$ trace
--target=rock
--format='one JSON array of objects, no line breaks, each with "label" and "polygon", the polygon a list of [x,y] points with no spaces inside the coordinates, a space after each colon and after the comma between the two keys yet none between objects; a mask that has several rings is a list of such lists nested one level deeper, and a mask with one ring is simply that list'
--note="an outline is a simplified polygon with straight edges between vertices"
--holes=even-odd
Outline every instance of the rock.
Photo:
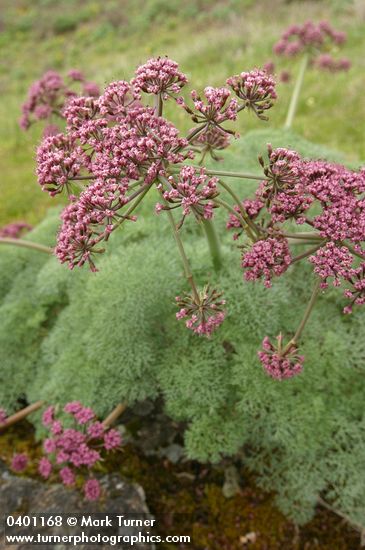
[{"label": "rock", "polygon": [[[117,474],[109,474],[98,478],[104,490],[105,499],[98,502],[87,502],[78,490],[68,489],[61,485],[42,482],[32,479],[13,475],[0,460],[0,516],[2,524],[4,515],[27,515],[31,517],[34,513],[78,515],[99,514],[98,518],[102,518],[107,515],[125,515],[126,517],[153,520],[146,503],[143,489],[138,485],[124,480]],[[78,534],[81,530],[88,534],[95,534],[99,532],[110,535],[111,531],[106,528],[85,527],[81,529],[73,527],[68,527],[65,521],[62,527],[48,527],[42,528],[42,535],[63,535]],[[0,548],[8,548],[12,550],[24,550],[31,547],[27,544],[15,544],[11,546],[5,546],[3,524],[0,533]],[[136,535],[144,529],[139,527],[123,527],[122,530],[117,528],[112,534],[127,535]],[[71,547],[61,544],[42,544],[35,547],[44,550],[66,550]],[[134,543],[133,550],[153,550],[156,546],[146,543]],[[21,527],[13,534],[33,534],[34,529],[29,533],[29,528]],[[114,548],[123,549],[131,548],[130,544],[115,544]],[[157,535],[156,527],[145,528],[150,531],[150,535]],[[86,544],[76,546],[81,550],[94,547]],[[110,545],[100,544],[99,549],[111,549]]]}]

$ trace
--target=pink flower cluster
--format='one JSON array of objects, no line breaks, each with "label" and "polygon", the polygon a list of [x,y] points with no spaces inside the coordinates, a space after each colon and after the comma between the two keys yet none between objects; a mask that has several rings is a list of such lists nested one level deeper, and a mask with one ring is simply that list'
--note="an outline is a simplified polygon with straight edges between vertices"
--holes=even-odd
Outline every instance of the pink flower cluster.
[{"label": "pink flower cluster", "polygon": [[265,239],[256,241],[249,250],[243,253],[242,262],[242,266],[244,270],[244,276],[247,281],[254,281],[263,277],[265,287],[270,288],[272,285],[271,280],[273,276],[281,276],[288,268],[292,259],[287,239],[283,238],[274,238],[270,237]]},{"label": "pink flower cluster", "polygon": [[261,120],[268,120],[264,113],[264,112],[272,107],[274,101],[277,97],[275,88],[276,84],[272,76],[264,70],[259,69],[255,69],[249,72],[243,72],[239,75],[236,75],[227,79],[227,83],[242,102],[241,108],[246,108],[251,109]]},{"label": "pink flower cluster", "polygon": [[206,130],[215,126],[224,132],[233,133],[220,125],[228,120],[236,120],[238,112],[238,103],[237,99],[231,97],[231,92],[226,88],[205,87],[204,91],[204,99],[195,89],[191,93],[194,107],[194,111],[186,104],[182,98],[178,98],[178,103],[190,114],[193,121],[198,124],[203,124]]},{"label": "pink flower cluster", "polygon": [[[260,156],[259,160],[266,178],[259,184],[254,201],[245,201],[241,204],[251,219],[255,221],[259,239],[243,255],[242,267],[244,267],[246,280],[254,280],[263,277],[265,286],[271,286],[271,275],[280,275],[285,272],[291,262],[306,258],[314,267],[314,272],[321,280],[321,289],[328,288],[328,279],[332,279],[334,286],[338,286],[344,281],[348,287],[345,291],[345,296],[351,299],[351,305],[344,308],[346,313],[351,312],[353,306],[365,303],[364,263],[365,253],[363,246],[365,238],[365,170],[353,171],[343,166],[322,161],[302,159],[297,152],[280,148],[275,150],[268,146],[268,165]],[[309,252],[292,259],[288,240],[282,237],[286,230],[281,225],[289,220],[294,220],[299,224],[309,224],[311,232],[291,235],[297,241],[313,245]],[[239,216],[230,215],[227,225],[227,229],[244,229]],[[240,209],[237,204],[234,209],[239,213]],[[240,235],[236,232],[234,238]]]},{"label": "pink flower cluster", "polygon": [[32,226],[25,222],[14,222],[0,228],[0,237],[3,237],[18,238],[23,234],[32,229]]},{"label": "pink flower cluster", "polygon": [[338,61],[334,60],[331,55],[325,51],[333,45],[338,46],[343,44],[346,40],[346,33],[337,31],[326,21],[322,21],[316,25],[313,21],[308,21],[301,25],[292,25],[283,33],[281,39],[274,45],[274,52],[279,55],[292,56],[305,52],[310,54],[313,65],[319,68],[330,69],[331,71],[340,70],[348,70],[350,66],[350,61],[346,59],[342,59]]},{"label": "pink flower cluster", "polygon": [[327,278],[333,278],[333,285],[338,287],[341,283],[341,277],[347,279],[350,277],[353,272],[352,266],[354,259],[348,248],[345,246],[339,246],[332,242],[327,242],[324,246],[320,248],[315,254],[309,257],[309,261],[314,265],[314,272],[319,276],[322,281],[321,286],[324,289],[328,287]]},{"label": "pink flower cluster", "polygon": [[46,134],[54,133],[54,129],[51,124],[54,116],[62,117],[62,111],[67,102],[71,97],[79,95],[80,92],[75,91],[72,87],[72,82],[78,82],[82,84],[81,93],[95,96],[99,95],[99,91],[98,87],[95,83],[86,81],[84,75],[79,71],[75,69],[68,72],[68,82],[64,80],[60,74],[52,70],[47,71],[42,77],[31,85],[26,102],[22,105],[22,116],[19,123],[22,130],[27,130],[32,123],[38,120],[47,120],[49,125],[46,129]]},{"label": "pink flower cluster", "polygon": [[218,179],[214,177],[210,178],[205,174],[203,167],[198,174],[192,166],[184,166],[177,176],[170,176],[168,179],[170,189],[163,192],[163,197],[166,202],[172,205],[171,207],[165,206],[159,203],[156,206],[156,212],[170,208],[181,207],[183,216],[181,226],[186,216],[192,212],[198,220],[202,218],[207,219],[212,218],[215,205],[213,200],[218,194],[217,183]]},{"label": "pink flower cluster", "polygon": [[264,368],[268,375],[277,380],[281,380],[293,377],[301,372],[303,368],[304,357],[298,354],[298,347],[293,343],[283,348],[282,337],[281,333],[277,338],[277,346],[273,345],[268,337],[265,337],[262,344],[262,350],[258,352],[258,356]]},{"label": "pink flower cluster", "polygon": [[17,453],[19,454],[14,454],[14,455],[11,462],[11,468],[14,472],[19,473],[23,472],[26,468],[28,464],[28,456],[24,453]]},{"label": "pink flower cluster", "polygon": [[89,478],[84,485],[85,497],[90,500],[97,500],[102,492],[98,480],[90,477],[90,471],[102,459],[103,451],[109,452],[121,446],[121,436],[117,430],[106,428],[101,422],[97,421],[94,411],[87,407],[82,406],[80,402],[75,401],[65,405],[64,412],[72,417],[74,428],[64,426],[61,420],[55,419],[55,408],[51,406],[44,411],[42,419],[44,426],[50,431],[50,437],[44,440],[43,447],[47,457],[42,457],[39,463],[39,472],[45,479],[49,478],[55,467],[63,483],[67,486],[73,486],[76,482],[76,476],[86,472]]},{"label": "pink flower cluster", "polygon": [[230,135],[223,131],[219,127],[215,126],[210,126],[202,132],[194,139],[192,141],[193,146],[197,148],[201,151],[202,155],[201,163],[205,158],[206,154],[210,154],[213,160],[219,161],[222,158],[217,155],[216,151],[222,150],[226,148],[230,145]]},{"label": "pink flower cluster", "polygon": [[182,87],[187,83],[187,76],[181,72],[177,63],[166,57],[151,58],[143,65],[137,68],[135,78],[132,79],[131,83],[136,92],[144,91],[144,92],[155,95],[162,94],[163,98],[167,99],[170,95],[179,93]]},{"label": "pink flower cluster", "polygon": [[185,294],[183,297],[177,296],[176,299],[177,304],[180,309],[176,315],[177,319],[185,319],[189,317],[186,321],[186,327],[190,329],[197,334],[210,337],[213,332],[225,319],[225,313],[223,307],[226,302],[221,298],[223,294],[207,286],[200,292],[196,292],[192,294]]}]

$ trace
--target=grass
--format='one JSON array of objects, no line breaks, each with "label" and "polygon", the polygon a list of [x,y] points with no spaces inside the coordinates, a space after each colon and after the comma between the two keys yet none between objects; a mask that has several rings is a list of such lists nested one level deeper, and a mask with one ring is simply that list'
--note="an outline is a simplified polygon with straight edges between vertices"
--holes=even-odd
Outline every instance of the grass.
[{"label": "grass", "polygon": [[[53,201],[37,187],[34,160],[35,148],[41,134],[41,128],[35,128],[25,135],[17,126],[21,105],[30,83],[50,67],[64,72],[73,67],[84,70],[88,77],[103,85],[112,80],[131,77],[136,66],[151,56],[166,54],[179,62],[194,88],[201,89],[206,85],[223,85],[229,75],[260,65],[272,57],[272,45],[289,22],[328,19],[337,27],[347,31],[349,39],[342,53],[352,59],[353,67],[348,74],[331,75],[308,71],[293,129],[307,139],[341,150],[349,160],[355,161],[364,157],[365,138],[359,121],[364,119],[363,83],[365,35],[361,3],[348,1],[311,1],[257,0],[105,0],[101,2],[86,0],[0,0],[2,19],[0,23],[0,44],[5,62],[0,65],[0,89],[1,93],[0,116],[0,160],[2,168],[0,183],[0,226],[12,220],[23,219],[31,223],[39,221]],[[270,123],[263,123],[245,114],[239,120],[240,133],[259,127],[279,128],[283,125],[292,85],[278,84],[279,99],[270,116]],[[185,113],[168,106],[167,112],[183,132],[191,126]],[[280,68],[289,68],[295,73],[298,68],[298,60],[280,62]]]}]

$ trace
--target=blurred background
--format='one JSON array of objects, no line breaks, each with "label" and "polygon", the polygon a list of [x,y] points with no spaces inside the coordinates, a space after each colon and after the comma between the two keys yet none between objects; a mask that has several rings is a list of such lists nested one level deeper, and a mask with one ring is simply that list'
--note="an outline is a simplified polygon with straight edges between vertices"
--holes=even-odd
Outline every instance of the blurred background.
[{"label": "blurred background", "polygon": [[[33,224],[42,218],[51,200],[36,187],[34,153],[43,125],[36,125],[26,134],[18,128],[21,104],[25,99],[29,85],[49,69],[54,69],[65,75],[71,67],[84,71],[87,79],[96,81],[101,87],[113,80],[131,78],[137,65],[156,55],[167,55],[178,62],[190,80],[186,94],[193,88],[200,90],[207,85],[220,86],[232,74],[259,66],[273,58],[272,47],[289,23],[328,19],[337,29],[347,31],[348,41],[340,53],[352,60],[351,72],[334,74],[312,71],[307,72],[295,123],[294,130],[310,140],[342,151],[351,161],[365,158],[363,121],[365,117],[364,87],[365,51],[365,0],[319,0],[313,1],[263,0],[0,0],[0,42],[1,46],[0,79],[0,155],[1,169],[0,192],[0,226],[16,219],[22,219]],[[278,86],[279,101],[270,113],[270,126],[280,127],[283,123],[294,80]],[[189,120],[184,112],[173,109],[170,116],[182,131],[189,129]],[[290,69],[294,78],[298,68],[298,60],[282,59],[278,60],[279,69]],[[258,124],[254,117],[241,117],[240,133],[244,133]]]}]

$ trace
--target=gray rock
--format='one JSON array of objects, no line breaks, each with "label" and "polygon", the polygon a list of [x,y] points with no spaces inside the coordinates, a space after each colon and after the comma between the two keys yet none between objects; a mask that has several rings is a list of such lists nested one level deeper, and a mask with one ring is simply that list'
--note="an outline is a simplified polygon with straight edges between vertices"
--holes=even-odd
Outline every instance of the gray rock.
[{"label": "gray rock", "polygon": [[[13,475],[0,460],[0,549],[17,550],[25,550],[33,547],[28,544],[21,543],[5,546],[4,535],[4,515],[31,515],[37,513],[57,515],[57,514],[74,515],[79,517],[91,515],[100,519],[106,516],[123,515],[128,519],[136,518],[149,521],[153,520],[146,503],[143,489],[138,485],[124,480],[117,474],[110,474],[98,478],[104,490],[105,499],[98,502],[86,502],[78,490],[68,489],[58,484],[51,484],[23,477]],[[109,535],[113,532],[107,528],[85,527],[81,528],[68,527],[64,516],[62,527],[44,527],[41,532],[45,535],[63,535],[78,534],[81,530],[88,535],[94,535],[98,533]],[[151,550],[156,547],[152,544],[142,542],[133,544],[117,544],[113,547],[118,549]],[[113,533],[118,535],[137,535],[143,528],[132,526],[116,529]],[[34,547],[43,550],[65,550],[71,547],[62,544],[42,544]],[[14,534],[29,534],[29,528],[18,527]],[[81,550],[97,547],[89,544],[83,544],[76,547]],[[151,535],[158,535],[155,526],[144,530],[149,531]],[[105,545],[101,543],[98,547],[104,549],[111,549],[110,545]],[[37,531],[33,527],[31,534]]]}]

